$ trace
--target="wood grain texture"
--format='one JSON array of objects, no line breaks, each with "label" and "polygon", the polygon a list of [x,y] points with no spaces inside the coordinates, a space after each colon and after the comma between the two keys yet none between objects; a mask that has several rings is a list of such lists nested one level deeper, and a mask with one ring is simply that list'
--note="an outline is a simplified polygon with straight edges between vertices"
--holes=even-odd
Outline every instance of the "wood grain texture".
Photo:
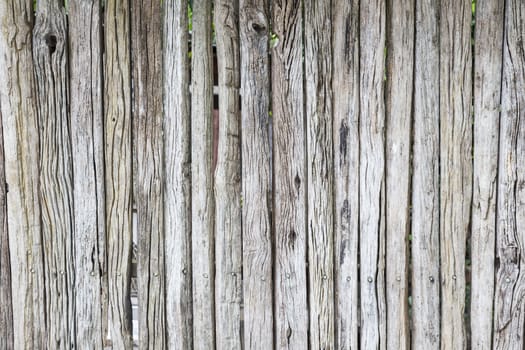
[{"label": "wood grain texture", "polygon": [[239,8],[240,23],[239,21],[241,62],[241,105],[242,191],[243,273],[244,347],[251,349],[272,349],[274,342],[273,324],[272,257],[272,226],[271,222],[272,200],[272,184],[269,112],[270,103],[269,90],[268,28],[269,24],[268,10],[269,3],[265,0],[241,0]]},{"label": "wood grain texture", "polygon": [[67,47],[67,26],[65,9],[56,1],[40,1],[37,6],[35,25],[33,32],[33,53],[37,100],[37,112],[40,132],[39,163],[39,182],[41,206],[42,237],[44,254],[45,298],[46,322],[46,349],[70,349],[75,346],[75,306],[74,292],[75,282],[74,259],[74,218],[73,195],[73,175],[69,105],[69,67]]},{"label": "wood grain texture", "polygon": [[412,242],[411,248],[412,268],[411,284],[412,290],[412,322],[411,343],[414,348],[419,346],[425,349],[440,349],[440,289],[439,276],[440,272],[439,227],[439,89],[439,3],[431,0],[416,1],[416,27],[414,83],[413,151],[412,195],[412,220],[411,224]]},{"label": "wood grain texture", "polygon": [[13,301],[13,327],[14,349],[43,349],[45,345],[45,335],[46,331],[44,301],[44,282],[38,180],[38,157],[39,149],[38,124],[32,54],[33,5],[32,1],[14,1],[5,1],[0,4],[0,77],[0,113],[2,117],[5,158],[5,170],[7,193],[7,223],[10,236],[18,238],[9,240],[9,248],[11,267],[12,281]]},{"label": "wood grain texture", "polygon": [[314,349],[334,349],[334,308],[333,243],[333,172],[332,125],[332,85],[331,6],[331,1],[320,2],[309,0],[304,2],[305,67],[306,111],[307,168],[308,272],[309,280],[309,346]]},{"label": "wood grain texture", "polygon": [[471,344],[474,349],[492,349],[492,340],[495,260],[496,210],[496,201],[498,162],[498,151],[502,71],[504,12],[504,1],[485,0],[476,2],[476,16],[474,58],[474,94],[473,175],[472,232],[471,244],[472,274],[470,326],[471,330]]},{"label": "wood grain texture", "polygon": [[440,5],[440,155],[440,220],[441,298],[441,349],[461,349],[467,347],[466,330],[464,319],[466,278],[465,271],[466,243],[470,228],[472,188],[472,124],[471,105],[472,101],[471,60],[471,0],[454,1],[443,0]]},{"label": "wood grain texture", "polygon": [[360,263],[361,345],[361,349],[386,349],[386,320],[385,277],[385,116],[384,95],[385,55],[385,20],[386,0],[376,0],[360,4],[360,126],[360,189],[359,193]]},{"label": "wood grain texture", "polygon": [[306,155],[304,111],[303,71],[302,9],[301,1],[274,1],[272,8],[272,31],[277,37],[277,41],[271,52],[272,98],[274,191],[275,253],[275,316],[276,348],[281,349],[304,349],[308,347],[308,321],[306,249],[307,245],[306,226]]},{"label": "wood grain texture", "polygon": [[506,2],[505,17],[505,34],[503,50],[503,70],[500,133],[497,213],[496,264],[496,277],[494,311],[494,330],[493,349],[522,349],[525,345],[523,334],[525,322],[525,274],[522,267],[525,262],[525,100],[525,55],[523,46],[525,11],[525,2],[511,0]]},{"label": "wood grain texture", "polygon": [[[13,349],[14,344],[13,333],[13,312],[11,282],[11,269],[9,243],[9,237],[7,223],[7,185],[5,175],[5,169],[4,146],[2,120],[1,97],[0,100],[0,305],[1,309],[0,322],[0,349]],[[0,55],[2,55],[3,51],[0,51]]]},{"label": "wood grain texture", "polygon": [[73,183],[74,220],[75,304],[76,347],[81,348],[102,348],[105,335],[103,321],[108,315],[103,313],[107,286],[105,259],[104,145],[102,92],[102,41],[101,9],[98,1],[84,1],[72,0],[69,4],[69,23],[70,111]]},{"label": "wood grain texture", "polygon": [[409,229],[410,225],[409,215],[410,207],[410,170],[412,111],[414,58],[415,4],[414,0],[388,0],[387,5],[387,11],[389,15],[387,19],[387,42],[386,101],[386,244],[386,290],[387,318],[387,349],[410,349],[408,290],[409,277],[408,272]]},{"label": "wood grain texture", "polygon": [[239,31],[238,25],[239,17],[239,3],[235,0],[217,0],[214,4],[214,18],[216,37],[219,95],[219,118],[217,162],[215,172],[215,237],[216,241],[215,252],[216,279],[215,284],[216,345],[218,349],[242,349],[241,313],[242,291],[242,233],[241,219],[242,215],[241,202],[241,154],[239,88],[240,90],[240,66]]},{"label": "wood grain texture", "polygon": [[132,53],[133,109],[133,162],[135,171],[134,176],[134,201],[137,212],[137,237],[138,263],[137,272],[139,317],[138,315],[139,349],[166,349],[165,322],[164,223],[163,189],[164,184],[163,96],[162,61],[162,5],[160,1],[142,0],[134,0],[131,4]]},{"label": "wood grain texture", "polygon": [[164,196],[165,230],[166,312],[166,326],[167,344],[168,349],[183,350],[192,348],[192,288],[191,265],[191,210],[190,117],[189,74],[188,43],[188,1],[164,0],[164,43],[163,47],[164,83],[164,130],[165,192]]},{"label": "wood grain texture", "polygon": [[214,211],[213,180],[213,129],[212,120],[213,96],[211,36],[212,21],[211,14],[211,2],[206,0],[194,0],[193,6],[192,52],[191,131],[192,216],[192,257],[193,279],[193,333],[198,336],[194,337],[194,349],[209,349],[215,347],[214,301]]},{"label": "wood grain texture", "polygon": [[338,0],[332,2],[333,74],[332,78],[333,106],[334,196],[334,245],[335,321],[335,348],[342,350],[357,349],[359,328],[358,280],[359,200],[359,98],[360,81],[359,66],[359,0],[348,1]]},{"label": "wood grain texture", "polygon": [[132,246],[132,152],[131,137],[132,123],[131,118],[130,39],[130,10],[126,0],[107,0],[105,8],[105,56],[104,79],[105,157],[106,209],[108,289],[109,303],[108,307],[110,336],[114,349],[132,349],[131,323],[130,286],[131,252]]}]

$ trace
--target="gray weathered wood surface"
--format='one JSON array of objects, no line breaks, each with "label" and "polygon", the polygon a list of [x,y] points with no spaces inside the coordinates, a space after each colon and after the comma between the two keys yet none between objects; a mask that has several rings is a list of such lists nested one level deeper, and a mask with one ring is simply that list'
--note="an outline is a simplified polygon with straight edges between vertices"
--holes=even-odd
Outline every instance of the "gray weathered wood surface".
[{"label": "gray weathered wood surface", "polygon": [[496,217],[497,187],[500,111],[502,72],[504,13],[504,1],[490,0],[476,3],[474,55],[474,91],[473,173],[472,231],[471,235],[472,285],[470,322],[472,349],[492,349],[493,309],[494,292]]},{"label": "gray weathered wood surface", "polygon": [[193,4],[193,11],[191,93],[191,165],[192,185],[191,189],[192,241],[193,297],[193,332],[195,336],[193,343],[194,349],[201,350],[215,348],[215,341],[214,304],[215,300],[214,289],[214,205],[213,152],[212,143],[213,139],[212,110],[213,97],[211,32],[212,18],[211,14],[212,6],[211,2],[206,0],[195,0]]},{"label": "gray weathered wood surface", "polygon": [[107,253],[109,333],[113,346],[118,349],[130,349],[132,345],[130,286],[132,236],[132,155],[131,132],[132,128],[131,111],[131,62],[130,39],[130,10],[125,0],[107,0],[105,8],[104,45],[105,49],[104,72],[104,112],[105,154],[106,219],[107,239]]},{"label": "gray weathered wood surface", "polygon": [[304,1],[305,73],[306,148],[307,178],[307,214],[309,305],[309,347],[313,349],[334,349],[334,320],[333,211],[333,194],[332,101],[332,88],[331,13],[331,3],[327,1],[321,2],[313,0]]},{"label": "gray weathered wood surface", "polygon": [[7,193],[7,223],[10,236],[18,238],[9,240],[9,251],[11,262],[11,275],[17,277],[12,279],[12,291],[18,291],[12,295],[14,349],[44,349],[46,330],[44,304],[44,275],[43,266],[38,178],[38,156],[39,150],[38,127],[35,86],[32,55],[33,3],[29,1],[2,1],[0,16],[1,33],[0,42],[0,78],[2,82],[0,89],[0,104],[3,128],[3,138],[5,154],[5,170]]},{"label": "gray weathered wood surface", "polygon": [[306,192],[307,188],[305,154],[306,149],[305,134],[303,85],[302,42],[302,12],[300,0],[275,2],[272,7],[272,31],[277,37],[271,49],[272,100],[273,144],[274,201],[275,243],[275,326],[276,349],[303,349],[308,347],[308,319],[306,249],[307,245],[306,226]]},{"label": "gray weathered wood surface", "polygon": [[244,347],[252,349],[272,349],[274,342],[273,282],[272,243],[272,179],[270,137],[269,133],[271,126],[269,117],[270,103],[270,82],[269,75],[270,69],[268,55],[269,2],[265,0],[241,0],[239,6],[240,57],[241,63],[241,100],[242,190],[243,265],[243,275]]},{"label": "gray weathered wood surface", "polygon": [[385,58],[385,20],[386,0],[378,0],[371,2],[360,3],[360,114],[359,135],[360,139],[359,198],[359,239],[360,259],[361,349],[386,349],[386,316],[385,283],[385,117],[384,94]]},{"label": "gray weathered wood surface", "polygon": [[392,1],[387,2],[389,15],[387,21],[387,51],[386,84],[386,175],[386,290],[387,318],[387,349],[410,349],[408,286],[409,277],[408,273],[409,261],[408,250],[409,246],[410,174],[411,137],[413,96],[413,81],[415,26],[415,2],[411,0]]},{"label": "gray weathered wood surface", "polygon": [[74,239],[73,177],[69,101],[69,67],[67,47],[68,40],[65,8],[56,1],[40,1],[37,5],[35,24],[33,31],[33,55],[37,112],[39,128],[39,192],[41,204],[42,242],[45,283],[44,303],[46,319],[46,349],[69,349],[75,346],[75,299],[69,296],[74,296],[74,281],[75,276],[73,256]]},{"label": "gray weathered wood surface", "polygon": [[138,257],[137,277],[139,310],[138,315],[139,349],[162,349],[166,348],[165,323],[165,294],[164,251],[165,247],[164,230],[164,208],[163,204],[164,182],[163,112],[162,45],[162,3],[158,1],[140,0],[132,0],[131,9],[132,55],[133,117],[133,159],[134,167],[133,182],[134,186],[133,197],[137,214],[137,241]]},{"label": "gray weathered wood surface", "polygon": [[440,152],[440,253],[441,315],[442,319],[441,326],[441,349],[461,349],[467,347],[466,328],[464,321],[466,277],[465,273],[466,247],[471,217],[472,179],[472,123],[471,38],[471,0],[447,0],[440,3]]},{"label": "gray weathered wood surface", "polygon": [[301,1],[231,0],[199,1],[93,0],[4,0],[0,10],[0,349],[114,348],[205,349],[409,349],[511,349],[523,347],[525,280],[520,268],[523,263],[525,157],[523,19],[525,4],[516,0],[445,0]]},{"label": "gray weathered wood surface", "polygon": [[101,8],[98,1],[84,1],[72,0],[69,4],[69,28],[68,32],[69,42],[70,113],[73,184],[74,224],[75,304],[76,348],[102,348],[107,325],[107,286],[105,224],[104,157],[103,110],[102,99],[103,80],[102,71],[102,27]]},{"label": "gray weathered wood surface", "polygon": [[357,349],[359,342],[359,304],[348,302],[350,300],[358,300],[359,290],[358,267],[359,215],[359,105],[360,71],[359,52],[359,0],[350,1],[336,1],[332,2],[333,72],[332,80],[333,102],[333,122],[334,202],[334,266],[335,302],[335,348],[343,350]]},{"label": "gray weathered wood surface", "polygon": [[215,172],[215,255],[216,277],[215,283],[216,337],[216,345],[218,349],[242,349],[241,309],[242,293],[242,229],[241,220],[242,216],[241,201],[241,139],[239,95],[240,83],[240,55],[238,22],[239,18],[239,4],[237,0],[217,0],[214,5],[214,18],[216,37],[219,95],[219,119],[217,160]]},{"label": "gray weathered wood surface", "polygon": [[415,63],[414,68],[413,165],[411,198],[412,202],[411,231],[412,238],[411,245],[412,274],[411,279],[412,292],[411,299],[412,304],[411,343],[412,347],[420,346],[425,349],[440,349],[440,287],[439,278],[440,274],[439,225],[439,87],[439,4],[431,0],[416,1]]},{"label": "gray weathered wood surface", "polygon": [[[3,184],[7,184],[5,180],[5,171],[3,134],[2,117],[2,111],[0,108],[0,303],[1,307],[0,324],[0,349],[12,349],[14,345],[13,324],[13,317],[11,281],[11,268],[9,252],[9,238],[7,222],[7,185],[1,186]],[[1,96],[0,98],[0,106],[1,104]]]},{"label": "gray weathered wood surface", "polygon": [[525,54],[523,48],[525,5],[522,1],[511,0],[506,2],[503,55],[503,70],[501,100],[501,113],[499,151],[498,192],[497,207],[496,264],[493,349],[519,349],[525,346],[523,335],[525,320],[525,274],[522,268],[525,261],[524,247],[525,243],[525,110]]},{"label": "gray weathered wood surface", "polygon": [[192,348],[192,295],[191,260],[191,192],[190,135],[190,112],[188,40],[188,1],[169,0],[164,2],[163,72],[164,110],[164,151],[165,183],[164,196],[165,260],[166,282],[166,344],[169,349],[183,350]]}]

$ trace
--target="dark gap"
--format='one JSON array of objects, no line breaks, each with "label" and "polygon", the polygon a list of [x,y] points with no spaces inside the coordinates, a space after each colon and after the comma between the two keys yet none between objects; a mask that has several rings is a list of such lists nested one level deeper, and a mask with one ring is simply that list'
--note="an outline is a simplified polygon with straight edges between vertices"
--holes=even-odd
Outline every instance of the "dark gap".
[{"label": "dark gap", "polygon": [[[469,215],[470,221],[468,227],[465,245],[466,249],[465,254],[465,273],[465,298],[464,302],[465,304],[464,315],[465,333],[467,348],[471,349],[471,289],[472,285],[471,266],[471,256],[472,216],[472,205],[474,188],[473,187],[473,172],[471,175],[471,202]],[[470,117],[473,119],[470,125],[471,133],[471,169],[474,169],[474,118],[474,99],[475,63],[475,35],[476,13],[476,0],[471,0],[471,23],[470,27],[471,61],[471,106]]]},{"label": "dark gap", "polygon": [[56,50],[57,42],[57,38],[55,35],[51,34],[47,34],[44,38],[46,46],[48,47],[50,55],[52,55]]}]

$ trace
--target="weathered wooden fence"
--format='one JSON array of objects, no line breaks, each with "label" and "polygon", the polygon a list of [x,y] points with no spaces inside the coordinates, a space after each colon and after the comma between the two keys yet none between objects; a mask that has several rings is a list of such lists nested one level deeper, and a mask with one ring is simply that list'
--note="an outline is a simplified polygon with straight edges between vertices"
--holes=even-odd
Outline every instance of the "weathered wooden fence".
[{"label": "weathered wooden fence", "polygon": [[[342,0],[192,0],[190,13],[188,0],[0,0],[0,180],[0,232],[0,349],[132,349],[134,342],[141,349],[519,349],[525,348],[525,4],[522,0]],[[133,306],[136,283],[138,313]]]}]

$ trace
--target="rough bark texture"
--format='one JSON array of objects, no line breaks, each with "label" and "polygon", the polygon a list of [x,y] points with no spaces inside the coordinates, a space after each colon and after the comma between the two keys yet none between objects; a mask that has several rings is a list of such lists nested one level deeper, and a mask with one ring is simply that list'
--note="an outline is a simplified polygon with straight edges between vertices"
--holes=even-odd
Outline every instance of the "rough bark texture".
[{"label": "rough bark texture", "polygon": [[240,0],[240,22],[239,26],[241,42],[241,102],[242,181],[243,269],[244,347],[251,349],[273,349],[273,323],[272,258],[271,195],[272,187],[271,152],[269,134],[269,71],[268,48],[268,2],[264,0]]},{"label": "rough bark texture", "polygon": [[9,250],[11,265],[13,299],[13,336],[15,349],[44,349],[46,328],[44,302],[44,283],[38,181],[38,158],[39,148],[38,127],[32,53],[33,1],[3,1],[0,7],[0,81],[0,104],[4,135],[6,190],[7,188],[7,223],[10,236],[17,238],[9,240]]},{"label": "rough bark texture", "polygon": [[105,117],[106,215],[107,240],[108,294],[109,331],[113,346],[117,349],[130,349],[132,345],[131,324],[130,286],[131,252],[132,238],[132,193],[131,98],[130,63],[130,42],[129,38],[130,22],[130,13],[127,1],[123,0],[106,0],[105,34],[104,113]]},{"label": "rough bark texture", "polygon": [[212,75],[211,28],[211,2],[207,0],[194,0],[193,5],[192,59],[191,134],[192,212],[192,253],[193,275],[193,331],[196,336],[194,340],[194,349],[200,350],[210,349],[215,346],[214,302],[214,221],[213,170],[213,151],[212,144],[213,138],[212,115],[213,101],[212,90],[213,86]]},{"label": "rough bark texture", "polygon": [[162,49],[162,5],[160,1],[142,0],[133,0],[132,5],[132,57],[133,103],[133,132],[134,178],[134,200],[137,211],[138,263],[137,273],[139,316],[138,321],[140,349],[164,349],[166,340],[165,331],[165,290],[164,255],[164,215],[163,198],[164,176],[163,138]]},{"label": "rough bark texture", "polygon": [[334,173],[334,226],[335,320],[335,348],[342,350],[357,349],[359,324],[358,284],[359,198],[359,68],[359,1],[333,0],[332,5],[333,24],[332,29],[333,51],[333,75],[332,80],[333,100],[333,131]]},{"label": "rough bark texture", "polygon": [[414,0],[388,0],[387,37],[386,107],[386,262],[387,344],[387,349],[410,349],[408,291],[408,262],[410,187],[411,120],[412,112],[414,57],[415,4]]},{"label": "rough bark texture", "polygon": [[472,101],[471,60],[471,0],[442,0],[441,4],[440,25],[440,224],[441,296],[441,335],[441,349],[461,349],[467,347],[466,330],[464,321],[465,301],[465,269],[466,243],[470,227],[472,188],[472,124],[471,105]]},{"label": "rough bark texture", "polygon": [[360,290],[361,318],[361,349],[386,349],[386,343],[385,259],[385,136],[384,82],[385,68],[384,62],[385,42],[385,20],[386,0],[376,0],[360,4],[360,129],[360,193],[359,213],[360,237],[360,278],[361,286]]},{"label": "rough bark texture", "polygon": [[474,143],[472,223],[471,253],[472,265],[471,312],[470,316],[471,342],[474,349],[487,350],[492,348],[493,307],[494,293],[496,214],[496,202],[500,111],[504,10],[504,1],[494,0],[485,0],[476,2],[476,14],[474,70]]},{"label": "rough bark texture", "polygon": [[412,347],[420,347],[424,349],[440,349],[440,289],[439,276],[440,270],[439,239],[439,78],[439,2],[432,0],[416,1],[416,29],[414,83],[413,160],[412,187],[412,220],[411,224],[412,240],[412,334]]},{"label": "rough bark texture", "polygon": [[39,165],[39,177],[40,197],[42,208],[42,235],[44,255],[45,297],[46,319],[46,347],[50,349],[70,349],[75,346],[74,263],[73,259],[74,237],[73,176],[69,109],[69,82],[67,40],[67,28],[65,10],[58,2],[49,0],[38,2],[33,38],[33,54],[37,99],[37,112],[40,132]]},{"label": "rough bark texture", "polygon": [[[2,101],[0,92],[0,304],[1,308],[0,323],[0,349],[13,349],[14,344],[13,333],[13,326],[11,278],[11,268],[9,252],[9,239],[7,223],[7,189],[5,175],[4,146],[3,138],[2,115],[1,103]],[[3,45],[0,43],[0,54],[3,55]],[[0,60],[0,64],[4,63],[0,55]],[[1,36],[0,40],[4,40]]]},{"label": "rough bark texture", "polygon": [[75,305],[76,347],[81,348],[102,348],[104,335],[102,320],[108,316],[102,313],[107,281],[105,262],[105,251],[104,150],[102,90],[101,11],[99,1],[82,1],[74,0],[69,3],[69,32],[71,136],[73,171],[74,223],[75,281]]},{"label": "rough bark texture", "polygon": [[505,19],[505,35],[503,51],[503,73],[500,134],[497,215],[496,264],[496,278],[494,312],[494,349],[522,349],[525,345],[524,333],[525,317],[525,275],[523,268],[525,261],[525,97],[525,56],[523,42],[525,31],[523,24],[525,20],[525,5],[523,1],[510,0],[506,2]]},{"label": "rough bark texture", "polygon": [[191,267],[191,208],[190,127],[189,63],[188,56],[188,26],[187,1],[167,0],[164,3],[164,43],[163,47],[164,83],[164,124],[165,182],[164,206],[165,218],[165,241],[166,301],[166,321],[167,345],[168,349],[183,350],[192,348],[192,290]]},{"label": "rough bark texture", "polygon": [[332,92],[331,88],[332,68],[331,31],[331,1],[322,1],[309,0],[304,2],[305,47],[306,115],[307,165],[308,270],[309,282],[309,305],[310,349],[334,349],[334,331],[333,220],[333,172],[332,125]]},{"label": "rough bark texture", "polygon": [[240,116],[239,104],[240,72],[239,31],[238,27],[239,11],[238,0],[217,0],[214,4],[214,9],[219,85],[219,118],[217,162],[215,172],[215,234],[216,244],[215,253],[216,278],[215,283],[216,321],[216,345],[218,349],[241,349],[242,343],[241,318],[242,284],[241,181]]},{"label": "rough bark texture", "polygon": [[272,8],[272,31],[277,36],[272,51],[272,103],[274,168],[274,204],[275,234],[275,286],[276,348],[281,349],[304,349],[308,347],[308,328],[306,246],[307,242],[306,231],[306,189],[304,109],[303,74],[302,14],[301,1],[274,1]]}]

